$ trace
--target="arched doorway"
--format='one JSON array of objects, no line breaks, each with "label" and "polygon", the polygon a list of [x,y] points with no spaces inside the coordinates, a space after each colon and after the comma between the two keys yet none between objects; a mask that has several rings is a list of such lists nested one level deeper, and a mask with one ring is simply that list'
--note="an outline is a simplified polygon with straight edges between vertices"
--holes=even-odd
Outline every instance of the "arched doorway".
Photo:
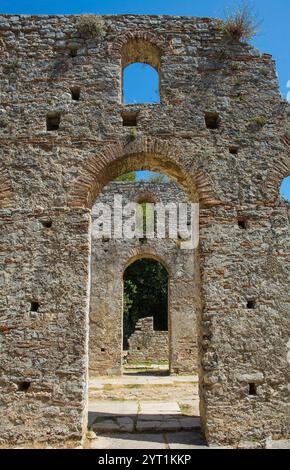
[{"label": "arched doorway", "polygon": [[[71,207],[82,208],[91,208],[103,188],[111,181],[123,174],[140,170],[148,170],[166,175],[179,184],[188,195],[189,202],[200,202],[202,207],[209,207],[220,203],[214,196],[210,182],[206,174],[201,171],[196,171],[194,166],[189,169],[184,168],[178,161],[176,157],[177,149],[156,139],[142,138],[126,144],[120,143],[106,146],[98,153],[85,162],[78,176],[73,182],[69,195],[69,203]],[[187,334],[192,324],[191,313],[195,314],[197,338],[201,338],[199,333],[201,315],[198,313],[201,307],[200,296],[198,249],[198,245],[194,248],[195,264],[187,255],[184,264],[192,267],[187,278],[180,277],[180,271],[176,270],[176,275],[171,277],[172,282],[170,289],[178,293],[183,299],[187,297],[186,308],[188,314],[186,322],[182,321],[184,317],[184,309],[180,308],[180,303],[176,302],[174,306],[176,323],[181,326],[182,331]],[[180,373],[178,364],[189,366],[184,360],[183,352],[187,349],[188,354],[198,351],[197,342],[188,348],[184,348],[184,342],[176,335],[175,340],[179,347],[179,353],[174,359],[178,365],[173,369],[173,373]],[[100,297],[96,298],[104,313],[104,319],[107,313],[107,299],[112,300],[119,286],[113,282],[110,293],[105,293]],[[131,257],[138,256],[144,251],[148,255],[158,256],[154,249],[149,251],[144,247],[139,247],[136,254],[133,249]],[[98,354],[96,363],[99,367],[102,355],[107,350],[103,346]],[[104,262],[104,273],[106,273],[105,258],[98,255],[96,259],[97,263]],[[187,296],[189,292],[193,292],[196,300],[195,309],[193,307],[194,303]],[[201,410],[203,410],[203,388],[201,384],[200,391]],[[118,300],[115,306],[122,313],[122,306]],[[116,272],[115,266],[108,275],[112,277]],[[120,275],[122,280],[124,264],[120,268]],[[203,372],[200,368],[198,374],[202,377]],[[174,261],[170,264],[176,269]],[[187,288],[192,285],[193,291]],[[201,418],[206,415],[203,411]],[[97,325],[98,320],[94,319]],[[118,295],[118,299],[122,297]]]},{"label": "arched doorway", "polygon": [[[127,418],[126,426],[134,435],[134,430],[141,431],[148,427],[158,432],[165,429],[181,429],[185,426],[199,426],[197,378],[197,330],[198,286],[196,274],[198,267],[194,249],[181,250],[179,239],[166,239],[137,238],[130,240],[115,240],[105,239],[98,241],[95,236],[96,208],[94,204],[92,211],[91,292],[90,327],[90,377],[89,424],[95,432],[122,430],[123,417],[119,407],[120,402]],[[128,180],[122,177],[106,186],[101,192],[98,201],[111,203],[114,189],[126,198],[126,194],[139,205],[143,215],[147,213],[145,205],[163,201],[170,202],[169,193],[174,200],[180,200],[187,195],[171,183],[160,178],[150,183],[142,182],[136,191],[132,190],[136,183],[129,174]],[[155,410],[151,416],[145,401],[149,400],[164,408],[159,412]],[[174,425],[166,416],[167,405],[178,418]],[[125,360],[123,355],[125,347],[129,346]],[[169,359],[173,374],[168,374]],[[127,280],[129,292],[123,289]],[[128,313],[129,321],[124,320],[124,314]]]},{"label": "arched doorway", "polygon": [[[182,234],[170,234],[169,224],[174,218],[175,206],[172,202],[188,206],[188,196],[178,185],[160,177],[156,182],[155,174],[153,180],[147,182],[141,181],[118,179],[105,187],[92,210],[91,282],[89,360],[91,377],[122,374],[123,347],[128,347],[128,335],[133,334],[137,319],[152,317],[151,335],[155,336],[154,330],[169,330],[166,349],[170,352],[162,356],[162,361],[166,361],[171,373],[186,374],[197,371],[197,322],[199,305],[198,260],[196,256],[196,249],[188,247],[183,249]],[[104,207],[114,210],[116,197],[122,196],[123,209],[132,199],[142,214],[140,221],[142,235],[138,233],[131,238],[114,238],[113,233],[107,233],[107,228],[112,228],[114,216],[110,209],[104,218]],[[132,298],[129,299],[123,291],[123,278],[129,270],[136,278],[135,265],[139,282],[132,282],[132,277],[127,286]],[[133,320],[125,322],[127,334],[123,334],[123,314],[124,308],[134,310]],[[164,212],[166,228],[161,238],[157,232],[158,223]],[[164,293],[153,292],[157,285],[154,280],[154,275],[163,276],[163,281],[159,279],[159,286]],[[152,316],[159,308],[163,308],[163,321],[158,321],[156,314]],[[141,286],[147,281],[146,296],[142,297]],[[150,264],[158,267],[155,271],[150,268]],[[144,274],[144,266],[148,268],[148,272]],[[136,305],[130,306],[134,299]],[[160,301],[163,294],[163,306]],[[142,321],[138,328],[142,329]],[[151,224],[153,220],[154,230]]]},{"label": "arched doorway", "polygon": [[138,259],[134,261],[126,267],[123,277],[124,292],[123,299],[123,373],[126,372],[144,370],[165,373],[169,371],[169,347],[170,341],[168,327],[169,323],[168,318],[169,301],[168,296],[168,272],[164,265],[158,260],[146,257]]}]

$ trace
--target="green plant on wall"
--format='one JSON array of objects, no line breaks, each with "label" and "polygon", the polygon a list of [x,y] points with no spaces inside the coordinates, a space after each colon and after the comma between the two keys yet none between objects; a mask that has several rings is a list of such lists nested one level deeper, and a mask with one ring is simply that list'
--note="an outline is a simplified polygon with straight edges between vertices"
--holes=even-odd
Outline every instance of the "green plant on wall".
[{"label": "green plant on wall", "polygon": [[238,42],[249,41],[256,35],[260,28],[261,23],[257,21],[256,17],[250,6],[247,2],[242,2],[232,9],[226,12],[226,19],[222,25],[222,29],[227,36],[234,41]]},{"label": "green plant on wall", "polygon": [[94,38],[99,36],[103,34],[104,30],[105,23],[102,17],[91,14],[87,14],[80,16],[80,17],[78,21],[77,28],[77,30],[81,37],[86,38]]}]

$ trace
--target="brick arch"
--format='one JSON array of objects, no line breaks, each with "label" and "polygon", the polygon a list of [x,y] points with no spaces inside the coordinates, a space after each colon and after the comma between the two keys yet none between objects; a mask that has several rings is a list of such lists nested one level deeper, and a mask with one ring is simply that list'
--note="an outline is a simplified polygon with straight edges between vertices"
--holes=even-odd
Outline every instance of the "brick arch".
[{"label": "brick arch", "polygon": [[198,202],[205,207],[221,204],[214,196],[210,181],[206,174],[202,171],[198,171],[191,175],[180,165],[176,163],[174,156],[177,154],[177,149],[172,146],[157,139],[142,138],[125,145],[120,142],[110,145],[105,146],[102,150],[85,162],[80,170],[80,174],[73,182],[69,191],[69,196],[68,205],[75,207],[92,207],[98,195],[104,186],[122,174],[133,171],[144,170],[149,170],[163,173],[170,177],[179,184],[188,193],[189,199],[193,202]]},{"label": "brick arch", "polygon": [[152,259],[161,263],[166,270],[168,275],[168,281],[174,271],[174,263],[167,258],[165,260],[164,256],[160,256],[153,247],[145,246],[141,246],[137,247],[131,249],[128,254],[127,261],[123,267],[122,265],[122,270],[121,274],[122,278],[127,268],[132,264],[138,260],[143,259]]},{"label": "brick arch", "polygon": [[280,156],[280,158],[278,162],[274,164],[271,173],[270,177],[267,183],[267,187],[272,190],[273,194],[274,194],[274,198],[273,202],[275,203],[279,195],[281,184],[284,179],[290,175],[290,134],[286,134],[281,137],[281,143],[283,144],[284,152]]},{"label": "brick arch", "polygon": [[12,195],[10,178],[8,172],[4,168],[0,166],[0,209],[6,208],[10,206],[11,204],[11,195]]},{"label": "brick arch", "polygon": [[165,52],[167,49],[171,49],[171,46],[167,40],[163,37],[151,31],[129,30],[117,36],[109,46],[109,52],[111,56],[118,58],[122,58],[122,51],[126,44],[131,43],[138,42],[143,44],[148,43],[158,48],[161,54]]}]

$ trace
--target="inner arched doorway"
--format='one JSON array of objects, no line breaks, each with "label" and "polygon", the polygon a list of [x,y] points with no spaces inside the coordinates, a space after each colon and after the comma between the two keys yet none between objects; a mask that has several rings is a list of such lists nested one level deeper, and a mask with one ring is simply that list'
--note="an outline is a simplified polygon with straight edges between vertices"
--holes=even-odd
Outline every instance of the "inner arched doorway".
[{"label": "inner arched doorway", "polygon": [[[183,246],[182,233],[178,231],[175,236],[170,235],[169,225],[173,218],[176,202],[188,206],[188,196],[176,183],[159,180],[145,183],[120,180],[113,182],[105,187],[92,211],[91,281],[89,361],[91,377],[122,374],[123,356],[124,349],[128,350],[129,338],[134,332],[136,327],[143,332],[142,323],[137,326],[137,321],[146,318],[153,318],[147,323],[153,342],[158,335],[167,353],[153,359],[165,361],[172,374],[189,374],[197,372],[197,358],[198,352],[197,339],[199,301],[198,265],[197,247]],[[152,215],[157,222],[162,212],[148,211],[147,203],[150,207],[155,204],[167,204],[164,235],[160,238],[154,228],[152,237],[134,235],[132,239],[115,238],[99,233],[99,229],[111,227],[113,216],[111,210],[105,218],[103,204],[113,210],[115,206],[115,196],[121,196],[125,206],[128,200],[133,200],[142,211],[144,221]],[[131,279],[127,279],[128,292],[124,296],[123,286],[127,273],[131,273]],[[140,353],[135,350],[135,360],[142,359],[142,347],[138,345]],[[142,296],[141,288],[146,281],[148,286],[145,291],[146,296]],[[154,331],[167,331],[167,337],[163,334],[155,334]],[[97,206],[100,202],[102,207],[101,218]],[[157,319],[159,310],[163,311],[162,319]],[[134,361],[130,351],[125,356]],[[138,278],[140,282],[131,281],[134,276]],[[143,271],[148,268],[147,279]],[[158,268],[152,272],[152,264]],[[149,356],[143,357],[145,361],[150,360]],[[148,336],[144,335],[144,340],[148,340]],[[136,337],[131,339],[134,344]],[[157,282],[153,279],[157,275]]]},{"label": "inner arched doorway", "polygon": [[168,295],[168,272],[164,265],[156,259],[145,257],[134,261],[126,267],[123,276],[124,295],[123,296],[123,373],[126,371],[150,370],[160,372],[168,372],[169,368],[169,347],[170,341],[168,327],[169,302]]}]

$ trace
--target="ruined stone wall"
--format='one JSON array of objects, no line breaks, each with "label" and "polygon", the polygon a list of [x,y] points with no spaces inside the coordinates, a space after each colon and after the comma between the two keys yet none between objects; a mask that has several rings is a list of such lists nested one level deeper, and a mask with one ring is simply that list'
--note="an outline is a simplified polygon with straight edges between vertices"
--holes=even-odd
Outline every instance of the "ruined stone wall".
[{"label": "ruined stone wall", "polygon": [[[0,15],[0,160],[1,256],[1,408],[1,443],[6,446],[25,441],[81,439],[86,408],[87,340],[90,231],[88,213],[101,189],[115,177],[127,171],[149,169],[164,172],[180,183],[192,199],[201,203],[200,248],[200,279],[199,346],[201,419],[209,443],[231,443],[235,445],[248,439],[261,446],[268,436],[286,436],[287,396],[287,336],[289,312],[289,221],[286,208],[276,205],[280,182],[288,175],[290,166],[289,107],[281,98],[273,59],[246,44],[234,42],[223,34],[220,21],[207,18],[117,15],[104,18],[103,34],[91,39],[81,37],[77,30],[78,16],[14,16]],[[160,72],[161,104],[122,105],[122,68],[133,60],[150,61]],[[45,318],[39,322],[28,321],[30,296],[36,290],[41,297],[40,310]],[[138,112],[135,138],[123,123],[122,113],[128,109]],[[49,113],[58,113],[60,124],[58,131],[47,131],[46,122]],[[207,128],[204,113],[215,113],[219,124],[216,129]],[[53,218],[49,232],[36,229],[43,217]],[[18,382],[30,382],[31,392],[18,391]],[[80,100],[72,99],[71,87],[80,87]],[[255,382],[256,395],[249,394],[249,384]],[[22,348],[15,362],[19,342]],[[151,53],[146,60],[144,49]],[[33,390],[42,390],[38,396]]]},{"label": "ruined stone wall", "polygon": [[[123,318],[123,275],[126,267],[137,259],[144,257],[156,259],[163,263],[168,273],[168,315],[170,354],[167,355],[170,371],[176,373],[196,373],[198,368],[197,361],[197,312],[199,305],[198,263],[194,249],[181,249],[181,240],[169,238],[168,230],[165,238],[141,239],[137,236],[132,239],[99,238],[97,233],[99,212],[97,207],[98,203],[104,204],[113,209],[114,195],[122,196],[123,208],[129,202],[159,202],[164,204],[188,202],[188,197],[180,187],[172,182],[164,183],[137,182],[133,183],[114,182],[106,186],[98,198],[92,210],[91,286],[89,359],[90,375],[120,374],[122,370]],[[114,215],[113,210],[110,219],[112,228],[114,228]],[[165,224],[168,228],[168,217]]]},{"label": "ruined stone wall", "polygon": [[139,320],[136,324],[135,330],[128,340],[129,346],[126,358],[126,362],[129,363],[148,361],[156,362],[161,361],[168,361],[169,354],[168,333],[167,331],[154,331],[154,317],[147,317]]},{"label": "ruined stone wall", "polygon": [[60,208],[47,210],[6,210],[1,212],[0,226],[1,238],[0,279],[1,292],[0,315],[0,339],[1,367],[0,380],[1,394],[0,447],[8,443],[39,442],[46,443],[51,433],[53,416],[55,436],[51,440],[67,442],[79,440],[86,427],[86,399],[87,383],[86,379],[88,330],[87,323],[89,302],[88,267],[90,244],[90,217],[88,211],[83,209],[73,210]]}]

